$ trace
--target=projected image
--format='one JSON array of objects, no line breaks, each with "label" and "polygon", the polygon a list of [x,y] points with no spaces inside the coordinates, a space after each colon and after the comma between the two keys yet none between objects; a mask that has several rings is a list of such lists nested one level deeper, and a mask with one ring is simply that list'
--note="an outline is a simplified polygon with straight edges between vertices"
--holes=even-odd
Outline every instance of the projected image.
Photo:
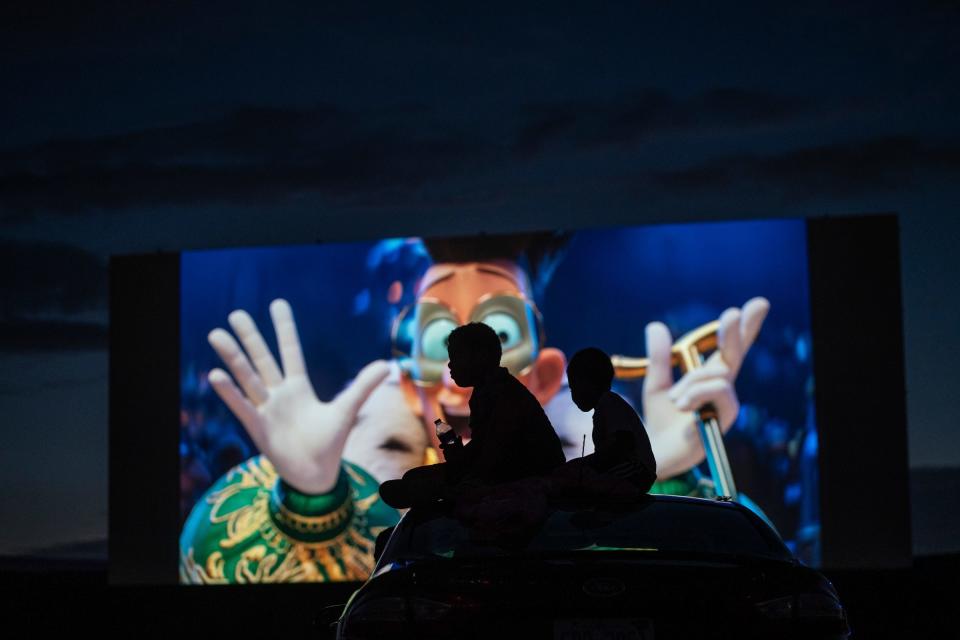
[{"label": "projected image", "polygon": [[[651,492],[707,497],[730,494],[769,521],[803,561],[816,566],[819,558],[818,476],[804,222],[788,220],[642,227],[453,238],[406,238],[347,244],[184,253],[181,265],[181,497],[180,580],[188,584],[361,581],[371,574],[376,534],[397,522],[400,514],[379,500],[378,483],[400,477],[407,469],[441,460],[432,421],[438,417],[468,435],[469,391],[453,384],[446,366],[446,337],[455,326],[473,321],[489,324],[501,336],[503,363],[540,400],[570,459],[593,452],[591,415],[574,406],[564,377],[568,356],[593,345],[613,355],[618,374],[613,389],[633,404],[643,419],[657,459],[658,480]],[[694,411],[709,403],[717,409],[714,440]]]}]

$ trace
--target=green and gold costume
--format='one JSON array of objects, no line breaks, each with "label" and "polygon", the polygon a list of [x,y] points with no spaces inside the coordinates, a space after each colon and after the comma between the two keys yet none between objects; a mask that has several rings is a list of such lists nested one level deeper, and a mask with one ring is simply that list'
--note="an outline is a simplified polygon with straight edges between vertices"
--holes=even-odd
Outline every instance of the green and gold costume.
[{"label": "green and gold costume", "polygon": [[374,565],[373,550],[377,533],[399,522],[399,513],[379,499],[377,481],[362,469],[344,461],[335,487],[325,495],[307,495],[299,492],[279,478],[271,463],[264,456],[257,456],[234,468],[210,488],[193,509],[184,526],[180,540],[180,583],[213,584],[344,581],[368,579]]}]

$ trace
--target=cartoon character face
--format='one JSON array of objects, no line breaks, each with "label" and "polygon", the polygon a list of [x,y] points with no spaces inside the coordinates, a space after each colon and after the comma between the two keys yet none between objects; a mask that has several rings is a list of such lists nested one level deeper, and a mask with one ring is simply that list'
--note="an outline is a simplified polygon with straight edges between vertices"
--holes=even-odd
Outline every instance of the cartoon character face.
[{"label": "cartoon character face", "polygon": [[469,399],[473,389],[456,385],[449,372],[446,340],[453,328],[471,322],[483,322],[495,330],[500,337],[503,353],[501,364],[526,385],[543,405],[557,393],[562,381],[566,358],[558,350],[542,347],[539,314],[528,295],[529,287],[526,275],[518,265],[509,261],[446,263],[432,266],[422,278],[417,301],[405,326],[410,333],[410,355],[403,359],[404,374],[402,385],[408,405],[429,426],[428,437],[432,447],[438,446],[433,428],[433,420],[439,417],[453,426],[461,434],[468,437]]},{"label": "cartoon character face", "polygon": [[[364,405],[346,443],[343,457],[360,465],[380,481],[397,478],[411,468],[441,460],[433,421],[439,417],[452,426],[465,438],[469,437],[469,399],[473,389],[456,385],[449,372],[446,339],[455,327],[474,321],[487,323],[500,335],[503,352],[501,363],[528,387],[541,404],[545,405],[556,395],[563,381],[567,361],[560,350],[542,347],[539,314],[529,298],[526,274],[514,263],[506,260],[471,263],[442,263],[430,267],[421,279],[415,304],[406,310],[394,327],[395,356],[402,370],[398,384],[379,386]],[[571,439],[579,456],[581,436],[579,431]],[[409,410],[396,405],[405,402]]]}]

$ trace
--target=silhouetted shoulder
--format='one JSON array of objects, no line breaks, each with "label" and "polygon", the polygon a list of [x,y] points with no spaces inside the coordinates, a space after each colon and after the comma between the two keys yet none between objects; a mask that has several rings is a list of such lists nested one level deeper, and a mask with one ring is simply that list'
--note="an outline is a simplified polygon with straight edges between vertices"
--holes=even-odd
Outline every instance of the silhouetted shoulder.
[{"label": "silhouetted shoulder", "polygon": [[612,391],[607,391],[601,397],[598,403],[595,413],[611,426],[617,429],[627,428],[634,430],[641,425],[640,419],[635,409],[623,398],[618,394]]}]

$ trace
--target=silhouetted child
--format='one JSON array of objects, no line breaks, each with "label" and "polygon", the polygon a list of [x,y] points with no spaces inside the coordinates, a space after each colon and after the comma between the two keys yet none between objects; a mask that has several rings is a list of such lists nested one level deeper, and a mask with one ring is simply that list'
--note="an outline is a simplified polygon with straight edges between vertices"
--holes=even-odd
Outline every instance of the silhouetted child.
[{"label": "silhouetted child", "polygon": [[567,370],[568,382],[574,403],[584,412],[593,410],[593,431],[594,453],[584,458],[581,462],[598,473],[625,479],[646,494],[656,479],[656,463],[648,435],[636,411],[619,395],[611,391],[614,369],[608,355],[597,348],[588,348],[577,352],[571,359]]},{"label": "silhouetted child", "polygon": [[399,508],[454,498],[471,490],[546,475],[563,463],[565,458],[560,441],[536,397],[500,363],[502,351],[499,335],[486,324],[472,323],[457,328],[448,335],[449,374],[458,386],[474,388],[469,401],[471,440],[464,446],[459,439],[442,446],[446,463],[412,469],[399,480],[386,481],[380,487],[380,495],[387,504]]}]

